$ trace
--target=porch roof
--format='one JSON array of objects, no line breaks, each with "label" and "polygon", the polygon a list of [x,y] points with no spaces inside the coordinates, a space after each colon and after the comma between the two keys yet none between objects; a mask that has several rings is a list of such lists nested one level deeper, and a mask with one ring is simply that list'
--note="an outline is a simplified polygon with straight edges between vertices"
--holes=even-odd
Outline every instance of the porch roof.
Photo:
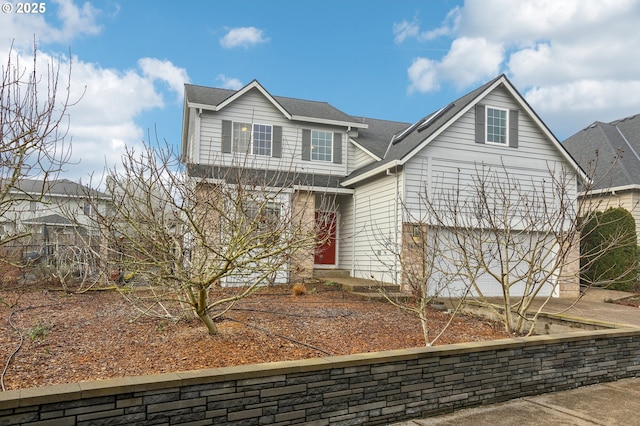
[{"label": "porch roof", "polygon": [[352,191],[340,186],[341,176],[331,175],[300,173],[293,171],[284,171],[260,169],[250,169],[246,168],[193,164],[187,164],[187,175],[192,178],[223,180],[234,185],[240,182],[244,182],[253,186],[257,186],[281,188],[305,189],[322,192],[339,193],[351,193]]}]

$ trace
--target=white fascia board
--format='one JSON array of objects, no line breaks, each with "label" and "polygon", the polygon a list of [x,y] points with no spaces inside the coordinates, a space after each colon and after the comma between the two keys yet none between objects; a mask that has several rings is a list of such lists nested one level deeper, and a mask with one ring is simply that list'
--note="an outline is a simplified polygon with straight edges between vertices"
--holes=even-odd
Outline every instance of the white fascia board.
[{"label": "white fascia board", "polygon": [[293,185],[292,189],[296,191],[305,191],[322,193],[341,194],[352,194],[356,191],[352,190],[354,189],[344,188],[325,187],[319,186],[297,185]]},{"label": "white fascia board", "polygon": [[394,160],[384,164],[355,177],[341,183],[342,186],[348,186],[359,182],[366,179],[387,171],[387,170],[392,169],[401,165],[398,160]]},{"label": "white fascia board", "polygon": [[242,96],[252,89],[256,89],[262,93],[286,118],[291,119],[292,117],[290,113],[278,102],[276,101],[274,97],[255,80],[251,82],[244,87],[222,102],[216,107],[218,111],[222,109]]},{"label": "white fascia board", "polygon": [[381,158],[377,156],[367,149],[365,148],[360,144],[356,141],[351,138],[349,138],[349,141],[359,149],[363,151],[364,153],[368,155],[376,161],[380,161],[382,159]]},{"label": "white fascia board", "polygon": [[369,124],[354,122],[342,121],[338,120],[322,119],[311,117],[292,115],[291,120],[314,123],[319,124],[339,126],[346,127],[367,129]]},{"label": "white fascia board", "polygon": [[508,81],[503,78],[497,81],[500,83],[504,83],[504,86],[518,102],[522,108],[526,111],[528,115],[536,124],[553,144],[563,157],[573,168],[580,177],[583,182],[590,182],[591,180],[578,164],[564,148],[560,142],[544,123],[540,119],[536,113],[531,108],[512,85],[508,83]]},{"label": "white fascia board", "polygon": [[626,185],[601,189],[580,192],[578,195],[581,197],[588,195],[604,195],[609,194],[614,195],[613,193],[620,191],[620,192],[627,191],[634,191],[632,190],[640,191],[640,185],[636,184],[630,184]]},{"label": "white fascia board", "polygon": [[479,95],[476,98],[439,128],[439,129],[418,145],[407,155],[399,161],[399,165],[403,165],[411,159],[427,145],[436,138],[452,124],[465,114],[479,102],[479,100],[483,98],[497,87],[504,82],[503,77],[495,82]]}]

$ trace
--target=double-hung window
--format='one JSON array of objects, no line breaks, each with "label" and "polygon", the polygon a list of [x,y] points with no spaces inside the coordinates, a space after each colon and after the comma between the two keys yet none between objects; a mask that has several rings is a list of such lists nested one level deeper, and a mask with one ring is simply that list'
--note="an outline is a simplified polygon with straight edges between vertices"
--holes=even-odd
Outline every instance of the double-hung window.
[{"label": "double-hung window", "polygon": [[272,125],[253,124],[238,122],[233,122],[233,151],[238,153],[271,156],[272,152]]},{"label": "double-hung window", "polygon": [[486,141],[489,143],[493,143],[505,145],[508,143],[508,110],[499,108],[487,107],[486,110]]},{"label": "double-hung window", "polygon": [[331,132],[315,130],[311,130],[311,160],[323,161],[332,162],[333,144],[333,133]]}]

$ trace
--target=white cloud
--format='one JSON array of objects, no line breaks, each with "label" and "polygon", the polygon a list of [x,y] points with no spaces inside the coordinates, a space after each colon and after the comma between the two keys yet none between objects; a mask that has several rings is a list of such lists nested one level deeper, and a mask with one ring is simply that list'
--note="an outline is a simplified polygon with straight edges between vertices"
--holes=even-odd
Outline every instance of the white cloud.
[{"label": "white cloud", "polygon": [[[70,143],[72,151],[70,161],[65,167],[64,177],[76,181],[80,179],[87,180],[87,176],[94,175],[99,180],[106,169],[120,164],[126,146],[140,151],[146,132],[137,122],[141,114],[147,111],[164,108],[166,96],[176,97],[173,92],[183,93],[183,83],[189,81],[186,72],[167,61],[153,58],[145,58],[139,61],[138,68],[120,70],[101,67],[97,64],[84,62],[77,57],[70,58],[62,56],[57,58],[39,51],[37,64],[39,76],[46,76],[49,64],[60,62],[60,71],[57,98],[60,107],[66,96],[67,81],[71,70],[69,101],[64,128],[68,125],[66,143]],[[29,52],[19,52],[16,48],[13,53],[19,57],[20,64],[31,64],[33,59]],[[41,96],[47,93],[47,78],[40,78],[39,92]],[[169,94],[154,84],[160,79],[167,82],[170,89]],[[9,53],[0,51],[0,57],[6,57]]]},{"label": "white cloud", "polygon": [[221,87],[226,89],[237,90],[243,87],[244,85],[239,79],[235,78],[228,77],[223,74],[219,74],[216,79],[222,81]]},{"label": "white cloud", "polygon": [[[426,42],[439,37],[451,37],[451,43],[448,52],[438,57],[416,57],[408,69],[409,91],[429,92],[439,89],[445,81],[451,83],[460,90],[468,89],[504,71],[543,118],[551,117],[548,123],[561,139],[594,121],[620,118],[640,112],[640,95],[635,96],[640,85],[640,58],[635,53],[640,42],[637,25],[640,20],[640,0],[528,0],[515,2],[510,0],[466,0],[463,6],[451,10],[442,26],[429,30],[418,30],[419,22],[411,22],[411,32],[405,31],[405,39],[412,35],[418,41]],[[555,117],[571,117],[563,121]]]},{"label": "white cloud", "polygon": [[458,89],[463,89],[481,79],[488,79],[498,74],[503,57],[503,51],[502,46],[489,43],[487,40],[479,38],[474,39],[462,37],[452,43],[451,49],[441,61],[434,61],[423,57],[416,58],[408,70],[408,74],[410,82],[409,92],[427,92],[439,90],[441,81],[451,81]]},{"label": "white cloud", "polygon": [[[39,44],[66,43],[81,35],[94,35],[99,33],[102,28],[97,22],[97,17],[101,13],[88,2],[79,7],[70,0],[54,0],[50,3],[45,2],[46,12],[42,14],[32,14],[28,16],[16,13],[3,13],[0,29],[0,42],[3,46],[8,46],[12,43],[18,48],[26,48],[33,45],[35,33]],[[55,27],[44,19],[50,13],[55,13],[61,25]]]},{"label": "white cloud", "polygon": [[439,89],[437,78],[437,63],[426,58],[419,57],[414,60],[408,71],[408,75],[411,83],[408,89],[409,93],[412,93],[416,91],[421,92],[427,92]]},{"label": "white cloud", "polygon": [[252,26],[250,27],[244,27],[234,28],[230,30],[220,39],[220,43],[223,48],[229,48],[242,47],[247,48],[254,45],[262,43],[267,43],[270,39],[264,35],[264,31]]},{"label": "white cloud", "polygon": [[393,28],[394,40],[397,43],[401,43],[408,38],[415,37],[419,34],[420,29],[418,24],[415,20],[411,22],[405,20],[401,22],[393,24]]},{"label": "white cloud", "polygon": [[182,95],[185,83],[189,83],[189,79],[185,69],[176,67],[169,60],[161,60],[154,58],[143,58],[138,61],[139,66],[142,70],[145,77],[154,81],[159,80],[166,82],[173,91],[178,95]]}]

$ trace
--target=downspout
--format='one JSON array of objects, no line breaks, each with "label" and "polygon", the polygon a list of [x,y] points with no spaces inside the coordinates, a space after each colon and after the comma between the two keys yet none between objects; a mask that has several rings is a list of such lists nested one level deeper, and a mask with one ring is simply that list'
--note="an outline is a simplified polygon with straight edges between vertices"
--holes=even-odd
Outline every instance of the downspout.
[{"label": "downspout", "polygon": [[[395,244],[399,244],[399,238],[398,240],[399,232],[398,228],[399,224],[399,217],[400,205],[399,207],[400,199],[400,193],[399,189],[400,183],[400,177],[396,166],[396,189],[395,212],[395,217],[394,236]],[[399,285],[398,275],[399,273],[398,269],[399,267],[399,260],[397,254],[394,257],[394,273],[393,284]],[[399,249],[401,254],[402,247],[400,245]],[[399,226],[402,226],[401,222]]]},{"label": "downspout", "polygon": [[354,191],[352,197],[353,201],[352,212],[352,228],[351,232],[352,236],[352,247],[351,270],[351,274],[350,272],[351,277],[355,277],[355,270],[356,236],[357,235],[356,228],[356,211],[357,191]]}]

